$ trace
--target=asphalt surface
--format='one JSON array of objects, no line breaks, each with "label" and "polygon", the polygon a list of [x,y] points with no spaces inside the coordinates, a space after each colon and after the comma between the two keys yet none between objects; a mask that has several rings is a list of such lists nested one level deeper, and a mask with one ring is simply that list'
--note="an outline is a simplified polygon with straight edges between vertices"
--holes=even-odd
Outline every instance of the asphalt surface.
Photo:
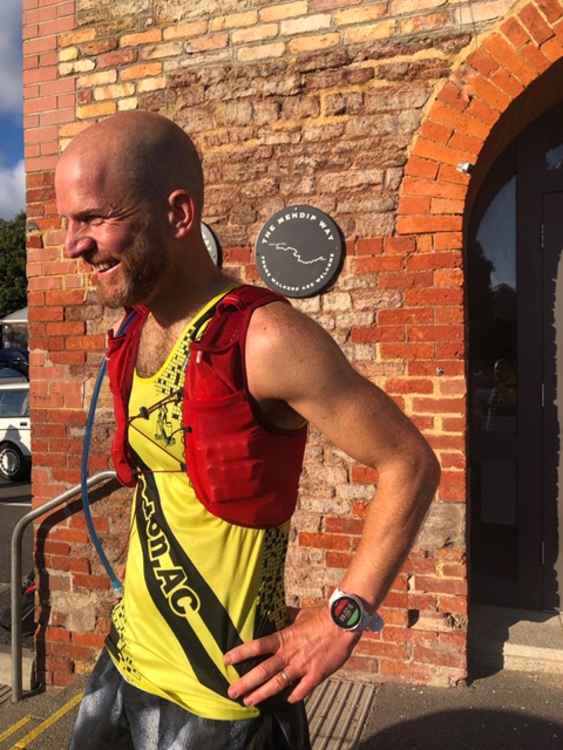
[{"label": "asphalt surface", "polygon": [[451,689],[407,686],[387,683],[379,689],[362,734],[362,740],[356,747],[360,750],[443,750],[448,747],[457,750],[563,750],[563,675],[548,675],[511,672],[500,672],[473,681],[470,686]]},{"label": "asphalt surface", "polygon": [[[563,676],[533,675],[506,671],[476,680],[469,687],[449,688],[433,688],[386,683],[378,686],[360,740],[352,745],[342,741],[346,735],[345,727],[336,726],[329,742],[324,738],[315,743],[313,750],[433,750],[559,750],[563,747]],[[14,706],[7,699],[0,707],[0,737],[11,731],[9,738],[0,741],[0,750],[12,750],[23,747],[33,750],[63,750],[67,745],[73,720],[77,710],[76,701],[84,683],[84,677],[78,677],[76,682],[60,692],[50,692],[27,698]],[[27,718],[27,723],[13,731],[14,726]],[[24,743],[23,738],[31,735]]]}]

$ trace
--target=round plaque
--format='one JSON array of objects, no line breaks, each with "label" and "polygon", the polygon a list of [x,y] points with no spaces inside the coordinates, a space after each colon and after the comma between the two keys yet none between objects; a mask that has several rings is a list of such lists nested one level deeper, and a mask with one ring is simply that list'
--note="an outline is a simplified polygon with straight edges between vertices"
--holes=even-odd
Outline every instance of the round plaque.
[{"label": "round plaque", "polygon": [[316,208],[306,205],[298,205],[289,207],[274,214],[263,227],[258,236],[256,246],[256,264],[262,278],[268,287],[289,297],[307,297],[318,293],[329,285],[339,271],[343,250],[343,241],[338,227],[330,217]]},{"label": "round plaque", "polygon": [[207,250],[215,265],[219,265],[219,248],[217,240],[211,230],[203,221],[201,224],[201,232],[203,240]]}]

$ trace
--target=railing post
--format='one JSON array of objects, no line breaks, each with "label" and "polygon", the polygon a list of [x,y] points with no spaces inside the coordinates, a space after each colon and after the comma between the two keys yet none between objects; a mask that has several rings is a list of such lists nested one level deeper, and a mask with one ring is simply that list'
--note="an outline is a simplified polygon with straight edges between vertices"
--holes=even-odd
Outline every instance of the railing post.
[{"label": "railing post", "polygon": [[[66,501],[80,494],[81,490],[81,484],[77,484],[51,500],[23,516],[16,524],[12,533],[11,544],[11,643],[12,703],[16,703],[22,698],[22,661],[21,586],[21,557],[23,533],[30,522],[61,505]],[[105,481],[117,478],[115,471],[109,470],[98,472],[86,481],[89,489]]]}]

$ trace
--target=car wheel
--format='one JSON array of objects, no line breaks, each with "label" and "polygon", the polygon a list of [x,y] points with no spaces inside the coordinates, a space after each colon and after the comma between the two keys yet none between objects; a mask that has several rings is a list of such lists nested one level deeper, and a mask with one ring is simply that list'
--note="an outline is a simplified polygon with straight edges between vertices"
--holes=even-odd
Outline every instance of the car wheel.
[{"label": "car wheel", "polygon": [[27,471],[27,463],[23,454],[16,446],[10,443],[6,443],[0,446],[0,478],[10,481],[19,481],[25,478]]}]

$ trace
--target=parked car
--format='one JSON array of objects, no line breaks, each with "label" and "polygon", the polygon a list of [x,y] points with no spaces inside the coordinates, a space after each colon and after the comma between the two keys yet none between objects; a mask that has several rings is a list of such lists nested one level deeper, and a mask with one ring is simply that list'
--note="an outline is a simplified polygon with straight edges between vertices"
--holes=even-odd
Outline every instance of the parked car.
[{"label": "parked car", "polygon": [[13,347],[0,349],[0,372],[4,369],[11,369],[19,372],[28,378],[29,368],[29,363],[28,352],[24,349]]},{"label": "parked car", "polygon": [[10,378],[0,382],[0,478],[11,481],[21,481],[29,476],[31,465],[31,454],[29,404],[29,382],[20,378]]}]

